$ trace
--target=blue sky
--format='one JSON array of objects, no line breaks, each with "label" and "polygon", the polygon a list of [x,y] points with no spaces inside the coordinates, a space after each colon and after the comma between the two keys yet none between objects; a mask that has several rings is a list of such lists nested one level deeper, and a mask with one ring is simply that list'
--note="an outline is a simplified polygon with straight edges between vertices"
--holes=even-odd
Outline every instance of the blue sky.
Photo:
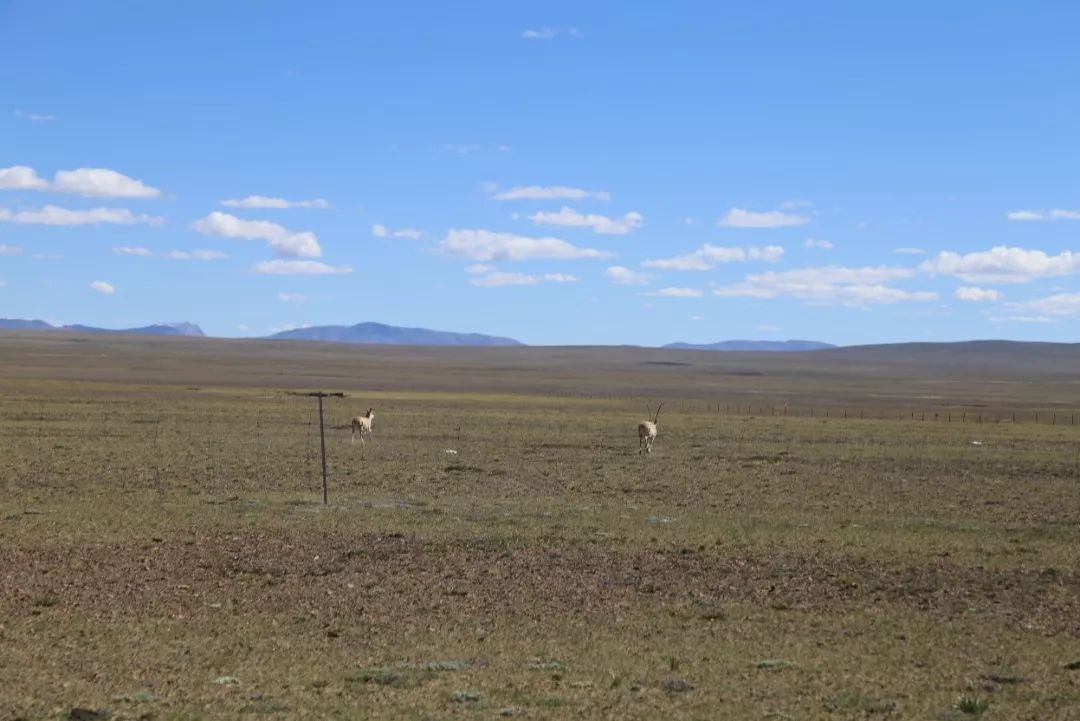
[{"label": "blue sky", "polygon": [[412,3],[0,2],[0,232],[0,315],[116,327],[189,319],[214,336],[263,335],[285,327],[366,321],[508,335],[536,344],[654,344],[739,338],[809,338],[844,344],[994,338],[1076,341],[1080,306],[1080,55],[1075,46],[1080,7],[1068,2],[742,3]]}]

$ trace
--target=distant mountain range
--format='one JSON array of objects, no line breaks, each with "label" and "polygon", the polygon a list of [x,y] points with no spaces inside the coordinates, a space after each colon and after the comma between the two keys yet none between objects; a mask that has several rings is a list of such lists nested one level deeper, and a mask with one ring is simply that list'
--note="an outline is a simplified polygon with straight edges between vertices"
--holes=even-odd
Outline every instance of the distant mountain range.
[{"label": "distant mountain range", "polygon": [[[463,333],[397,326],[374,322],[364,322],[349,326],[339,325],[316,326],[287,330],[262,338],[266,340],[312,341],[340,343],[432,346],[458,346],[491,347],[524,346],[521,342],[513,338],[473,333]],[[155,324],[143,327],[126,329],[107,329],[76,324],[56,326],[41,320],[9,319],[0,318],[0,329],[17,330],[65,331],[88,333],[117,333],[166,336],[206,337],[198,325],[185,322]],[[837,346],[822,342],[803,340],[771,341],[764,340],[729,340],[709,344],[673,343],[662,347],[666,349],[677,349],[723,351],[767,351],[792,352],[829,349]]]},{"label": "distant mountain range", "polygon": [[160,323],[138,328],[122,329],[106,329],[77,324],[60,326],[56,326],[41,320],[7,319],[0,318],[0,329],[21,330],[57,330],[88,333],[119,333],[166,336],[205,337],[204,333],[197,325],[185,322],[173,323]]},{"label": "distant mountain range", "polygon": [[320,326],[288,330],[266,337],[275,340],[297,340],[365,344],[383,344],[441,346],[520,346],[525,345],[515,339],[474,333],[459,333],[416,328],[399,327],[373,322],[365,322],[350,326]]},{"label": "distant mountain range", "polygon": [[837,346],[823,342],[803,340],[771,341],[765,340],[760,341],[746,340],[730,340],[707,344],[693,344],[679,342],[661,346],[668,349],[706,350],[717,351],[760,351],[795,352],[836,348]]}]

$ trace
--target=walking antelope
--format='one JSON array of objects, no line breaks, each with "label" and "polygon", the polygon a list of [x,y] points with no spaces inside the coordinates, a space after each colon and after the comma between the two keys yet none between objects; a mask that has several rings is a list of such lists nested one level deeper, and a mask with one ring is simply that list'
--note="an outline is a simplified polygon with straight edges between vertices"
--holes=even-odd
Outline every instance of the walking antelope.
[{"label": "walking antelope", "polygon": [[658,416],[663,403],[660,403],[655,414],[651,420],[647,420],[640,422],[638,426],[639,442],[639,453],[651,453],[651,447],[658,434]]},{"label": "walking antelope", "polygon": [[351,422],[352,436],[352,443],[355,443],[356,437],[359,433],[361,443],[364,443],[364,434],[372,435],[372,427],[374,416],[373,408],[369,408],[365,415],[354,417]]}]

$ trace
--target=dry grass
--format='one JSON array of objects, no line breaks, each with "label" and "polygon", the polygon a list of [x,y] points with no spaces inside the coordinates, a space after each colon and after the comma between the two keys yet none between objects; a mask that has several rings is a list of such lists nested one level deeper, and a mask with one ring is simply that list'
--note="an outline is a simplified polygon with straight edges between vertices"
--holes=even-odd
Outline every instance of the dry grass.
[{"label": "dry grass", "polygon": [[[66,718],[74,708],[111,713],[114,718],[566,718],[974,718],[1080,719],[1080,672],[1065,666],[1080,659],[1080,471],[1076,463],[1080,429],[1064,426],[719,416],[695,395],[707,372],[649,368],[637,371],[686,392],[665,408],[655,452],[647,460],[635,454],[641,401],[620,396],[559,398],[537,394],[567,374],[560,365],[511,358],[495,371],[482,363],[464,392],[427,387],[397,366],[383,368],[355,348],[372,389],[328,404],[331,505],[321,506],[314,402],[265,388],[216,381],[246,356],[200,344],[204,368],[186,367],[184,385],[162,385],[155,359],[174,364],[173,345],[106,340],[72,344],[34,375],[26,364],[0,384],[0,680],[0,718]],[[86,383],[59,376],[121,374],[93,360],[118,348],[148,369]],[[347,420],[368,404],[376,407],[375,443],[350,446]],[[328,361],[319,352],[293,361],[314,378]],[[249,352],[254,375],[266,374],[275,361]],[[792,391],[813,395],[815,381],[798,377]],[[1021,389],[1000,407],[1028,404]],[[497,393],[478,390],[490,371]],[[1059,399],[1077,391],[1062,383]]]}]

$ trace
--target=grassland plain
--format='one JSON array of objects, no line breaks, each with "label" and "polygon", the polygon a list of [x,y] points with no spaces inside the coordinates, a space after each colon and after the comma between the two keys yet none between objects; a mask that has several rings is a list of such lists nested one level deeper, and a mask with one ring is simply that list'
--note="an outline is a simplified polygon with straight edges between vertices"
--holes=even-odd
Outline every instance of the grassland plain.
[{"label": "grassland plain", "polygon": [[[1079,719],[1080,710],[1080,427],[1044,419],[1080,407],[1075,353],[1009,359],[1010,347],[967,360],[911,349],[887,359],[877,350],[784,357],[622,349],[425,350],[10,333],[0,345],[0,719],[402,718],[821,719]],[[327,403],[330,505],[322,506],[315,403],[287,392],[321,388],[350,395]],[[661,398],[666,401],[654,454],[638,457],[635,424]],[[370,405],[376,408],[374,443],[351,445],[347,420]],[[835,409],[828,418],[776,414],[783,405]],[[984,424],[942,421],[968,412],[986,414]],[[1016,413],[1045,422],[990,422]],[[726,412],[744,402],[758,409],[751,415]]]}]

